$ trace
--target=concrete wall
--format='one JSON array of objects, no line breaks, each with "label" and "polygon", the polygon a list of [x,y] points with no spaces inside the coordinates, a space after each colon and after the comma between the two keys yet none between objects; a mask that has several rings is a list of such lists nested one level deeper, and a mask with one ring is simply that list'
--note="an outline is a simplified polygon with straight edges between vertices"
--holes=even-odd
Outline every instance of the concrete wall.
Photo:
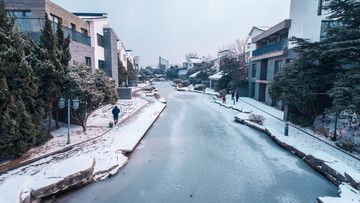
[{"label": "concrete wall", "polygon": [[94,58],[94,48],[90,46],[82,44],[77,42],[71,41],[70,46],[70,52],[72,57],[70,61],[70,65],[74,64],[74,61],[78,63],[84,63],[85,65],[85,57],[91,57],[91,64],[93,68],[95,63]]},{"label": "concrete wall", "polygon": [[132,99],[131,90],[131,88],[117,88],[118,94],[121,100],[122,99]]},{"label": "concrete wall", "polygon": [[95,66],[94,66],[96,69],[99,68],[98,60],[104,60],[105,62],[104,49],[104,48],[100,46],[98,46],[97,41],[97,34],[104,36],[103,29],[104,31],[104,27],[107,23],[107,18],[103,18],[101,19],[89,19],[88,21],[90,24],[90,30],[91,42],[91,46],[95,48]]},{"label": "concrete wall", "polygon": [[[76,26],[76,31],[80,33],[81,33],[81,27],[89,32],[90,28],[89,24],[87,22],[68,11],[52,2],[49,0],[45,0],[46,4],[45,9],[49,16],[52,14],[58,17],[62,18],[63,27],[64,26],[70,28],[71,28],[71,24],[77,25]],[[32,1],[34,0],[29,0]]]},{"label": "concrete wall", "polygon": [[114,79],[116,83],[116,87],[118,87],[118,69],[117,50],[117,41],[118,41],[114,31],[112,28],[104,28],[104,41],[103,43],[104,47],[105,67],[104,71],[108,74],[108,76],[113,78]]},{"label": "concrete wall", "polygon": [[44,18],[45,12],[45,0],[5,0],[6,4],[6,10],[27,10],[31,11],[32,18]]},{"label": "concrete wall", "polygon": [[[321,21],[326,18],[324,10],[322,13],[323,15],[318,16],[318,8],[319,0],[291,0],[290,11],[291,26],[289,30],[289,38],[292,36],[296,36],[296,37],[309,39],[312,41],[320,41]],[[289,44],[289,48],[293,48],[294,45]]]}]

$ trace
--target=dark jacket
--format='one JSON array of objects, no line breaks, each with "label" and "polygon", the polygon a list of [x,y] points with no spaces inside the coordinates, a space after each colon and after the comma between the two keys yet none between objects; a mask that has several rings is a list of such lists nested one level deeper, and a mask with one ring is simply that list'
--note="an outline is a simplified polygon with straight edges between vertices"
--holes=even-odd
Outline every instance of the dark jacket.
[{"label": "dark jacket", "polygon": [[117,107],[115,107],[112,111],[113,116],[114,114],[114,119],[118,119],[118,116],[120,112],[120,109]]}]

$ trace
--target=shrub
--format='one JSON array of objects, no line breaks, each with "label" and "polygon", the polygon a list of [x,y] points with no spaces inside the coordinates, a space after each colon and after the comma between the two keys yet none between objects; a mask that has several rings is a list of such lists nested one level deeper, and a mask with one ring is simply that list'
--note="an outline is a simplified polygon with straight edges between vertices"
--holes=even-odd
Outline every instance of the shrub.
[{"label": "shrub", "polygon": [[188,87],[190,84],[191,83],[187,80],[185,80],[181,82],[182,86],[184,87]]},{"label": "shrub", "polygon": [[265,120],[265,118],[263,116],[254,114],[250,114],[252,115],[249,115],[249,120],[253,122],[255,122],[262,125]]},{"label": "shrub", "polygon": [[194,86],[194,90],[204,91],[202,90],[206,89],[206,86],[202,84],[198,84]]},{"label": "shrub", "polygon": [[176,79],[172,82],[176,84],[182,83],[182,80],[180,79]]},{"label": "shrub", "polygon": [[352,152],[356,150],[358,146],[357,145],[353,137],[351,136],[341,136],[337,142],[336,143],[337,146],[347,151]]},{"label": "shrub", "polygon": [[313,120],[311,118],[304,116],[306,115],[300,114],[296,114],[290,113],[288,119],[291,122],[296,125],[298,125],[302,127],[308,127],[312,125],[313,124]]}]

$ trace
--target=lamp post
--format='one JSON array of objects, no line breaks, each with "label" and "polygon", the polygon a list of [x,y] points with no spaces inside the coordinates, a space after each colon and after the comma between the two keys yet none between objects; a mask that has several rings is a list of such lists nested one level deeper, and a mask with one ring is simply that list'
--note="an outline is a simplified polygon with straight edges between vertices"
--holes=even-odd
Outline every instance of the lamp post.
[{"label": "lamp post", "polygon": [[[64,98],[60,98],[59,101],[59,108],[62,109],[66,106],[68,106],[68,137],[67,144],[70,144],[70,108],[71,106],[70,99],[68,99],[68,103],[69,104],[65,105],[65,100]],[[79,101],[77,98],[73,100],[73,103],[72,108],[76,110],[77,109],[79,108]]]}]

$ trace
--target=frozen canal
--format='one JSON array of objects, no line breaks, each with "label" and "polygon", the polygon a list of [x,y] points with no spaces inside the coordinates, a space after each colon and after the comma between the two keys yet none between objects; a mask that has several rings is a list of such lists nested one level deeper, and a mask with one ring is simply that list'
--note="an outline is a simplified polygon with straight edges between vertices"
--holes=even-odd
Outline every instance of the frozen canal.
[{"label": "frozen canal", "polygon": [[237,113],[214,104],[210,96],[186,92],[178,92],[168,83],[157,83],[160,94],[168,99],[168,106],[137,148],[130,156],[129,164],[116,176],[100,182],[92,184],[63,196],[59,200],[59,202],[293,202],[316,202],[316,198],[320,196],[336,196],[337,188],[295,156],[281,148],[271,141],[269,137],[250,128],[235,122],[234,117]]}]

